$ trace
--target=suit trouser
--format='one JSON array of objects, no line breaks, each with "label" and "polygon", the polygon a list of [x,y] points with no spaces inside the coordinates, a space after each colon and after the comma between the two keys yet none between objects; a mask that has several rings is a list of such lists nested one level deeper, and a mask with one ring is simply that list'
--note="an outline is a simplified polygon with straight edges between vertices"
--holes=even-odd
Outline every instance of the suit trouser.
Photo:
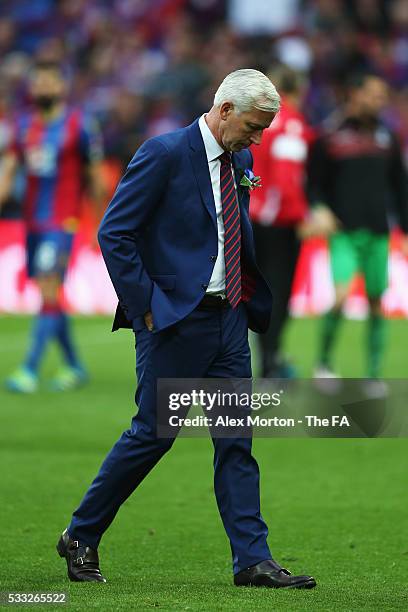
[{"label": "suit trouser", "polygon": [[[104,461],[97,476],[73,516],[68,531],[72,538],[80,540],[96,549],[103,534],[114,518],[121,505],[171,446],[174,440],[156,436],[156,383],[158,378],[247,378],[251,376],[251,370],[246,308],[241,304],[234,310],[230,308],[208,311],[196,310],[177,324],[156,334],[144,329],[136,334],[136,368],[138,379],[136,400],[139,410],[132,420],[130,429],[124,432]],[[213,438],[214,450],[214,486],[219,511],[231,545],[234,574],[271,556],[266,540],[268,531],[260,512],[258,464],[251,454],[252,438]]]},{"label": "suit trouser", "polygon": [[266,377],[272,374],[278,365],[282,332],[288,316],[288,308],[293,281],[300,250],[300,242],[293,227],[263,226],[255,223],[253,227],[257,259],[258,265],[269,285],[274,299],[271,319],[269,327],[266,333],[259,336],[262,359],[263,376]]}]

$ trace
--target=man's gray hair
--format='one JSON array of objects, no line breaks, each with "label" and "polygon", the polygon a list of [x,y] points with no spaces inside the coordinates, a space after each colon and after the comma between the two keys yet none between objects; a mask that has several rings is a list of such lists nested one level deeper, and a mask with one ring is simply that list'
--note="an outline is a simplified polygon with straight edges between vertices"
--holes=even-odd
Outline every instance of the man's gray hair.
[{"label": "man's gray hair", "polygon": [[278,113],[280,106],[280,97],[275,87],[268,77],[258,70],[250,69],[241,69],[228,74],[223,80],[215,94],[214,101],[214,106],[219,107],[225,102],[231,102],[238,113],[245,112],[255,109],[269,112]]}]

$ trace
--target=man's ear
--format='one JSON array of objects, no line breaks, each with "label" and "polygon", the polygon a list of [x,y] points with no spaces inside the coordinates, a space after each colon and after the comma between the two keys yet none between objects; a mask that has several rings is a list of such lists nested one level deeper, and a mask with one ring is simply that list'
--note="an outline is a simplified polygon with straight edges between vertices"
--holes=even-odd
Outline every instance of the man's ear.
[{"label": "man's ear", "polygon": [[230,114],[234,111],[234,105],[230,102],[226,101],[221,104],[220,109],[220,115],[221,119],[225,121]]}]

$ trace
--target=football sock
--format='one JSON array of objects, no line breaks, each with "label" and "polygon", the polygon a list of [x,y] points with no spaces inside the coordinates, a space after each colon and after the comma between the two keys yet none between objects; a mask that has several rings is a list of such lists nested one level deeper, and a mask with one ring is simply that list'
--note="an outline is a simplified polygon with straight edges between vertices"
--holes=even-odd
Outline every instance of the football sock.
[{"label": "football sock", "polygon": [[336,309],[332,309],[323,316],[321,323],[321,340],[319,356],[319,364],[327,367],[331,367],[331,353],[337,334],[342,315],[341,311]]},{"label": "football sock", "polygon": [[386,338],[386,327],[387,327],[385,318],[381,315],[377,315],[370,314],[368,321],[367,348],[368,368],[368,376],[371,378],[377,378],[380,374],[380,369],[382,364]]},{"label": "football sock", "polygon": [[48,343],[56,336],[58,327],[58,321],[60,313],[59,307],[53,305],[45,304],[40,312],[35,318],[31,334],[31,344],[24,364],[27,369],[36,374]]}]

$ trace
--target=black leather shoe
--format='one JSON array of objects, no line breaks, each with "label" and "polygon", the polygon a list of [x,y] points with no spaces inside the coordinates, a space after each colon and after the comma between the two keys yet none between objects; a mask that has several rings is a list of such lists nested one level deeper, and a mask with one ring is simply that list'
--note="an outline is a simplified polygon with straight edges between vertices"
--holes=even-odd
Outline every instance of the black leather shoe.
[{"label": "black leather shoe", "polygon": [[294,576],[287,570],[272,560],[265,560],[238,573],[234,577],[234,584],[237,586],[250,586],[276,588],[301,588],[310,589],[316,586],[316,582],[314,578],[310,576]]},{"label": "black leather shoe", "polygon": [[68,572],[68,576],[71,581],[84,582],[106,582],[106,580],[102,575],[99,568],[99,560],[97,551],[89,547],[80,541],[71,539],[66,529],[62,534],[56,548],[60,557],[65,557],[67,564]]}]

